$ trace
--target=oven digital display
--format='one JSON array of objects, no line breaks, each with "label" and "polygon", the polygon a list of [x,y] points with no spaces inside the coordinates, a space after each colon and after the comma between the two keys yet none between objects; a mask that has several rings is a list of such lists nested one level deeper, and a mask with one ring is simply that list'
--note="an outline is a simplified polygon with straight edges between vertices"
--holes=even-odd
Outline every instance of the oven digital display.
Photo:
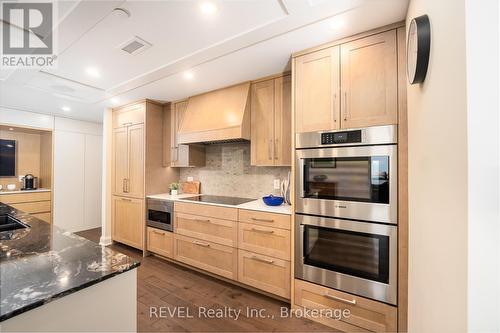
[{"label": "oven digital display", "polygon": [[336,144],[357,143],[361,143],[361,130],[357,130],[353,131],[340,132],[324,133],[321,134],[321,144],[326,145]]}]

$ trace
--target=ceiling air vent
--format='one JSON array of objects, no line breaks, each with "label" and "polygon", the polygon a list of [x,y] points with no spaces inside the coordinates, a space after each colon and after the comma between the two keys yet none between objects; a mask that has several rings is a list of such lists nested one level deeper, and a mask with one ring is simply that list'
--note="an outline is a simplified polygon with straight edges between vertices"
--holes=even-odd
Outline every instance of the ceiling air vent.
[{"label": "ceiling air vent", "polygon": [[152,44],[151,44],[139,37],[136,36],[124,43],[120,46],[120,49],[126,52],[131,55],[135,55],[140,53],[144,51],[152,46]]}]

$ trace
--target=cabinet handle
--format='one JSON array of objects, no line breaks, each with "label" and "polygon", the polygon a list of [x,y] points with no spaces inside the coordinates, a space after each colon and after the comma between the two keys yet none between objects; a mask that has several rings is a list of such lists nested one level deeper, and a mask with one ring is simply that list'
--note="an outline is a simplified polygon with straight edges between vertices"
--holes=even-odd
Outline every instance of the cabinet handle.
[{"label": "cabinet handle", "polygon": [[122,192],[125,193],[126,193],[126,186],[125,182],[126,184],[126,179],[124,179],[126,178],[122,179]]},{"label": "cabinet handle", "polygon": [[197,241],[193,241],[192,243],[196,245],[202,246],[205,247],[210,247],[210,244],[206,243],[204,243]]},{"label": "cabinet handle", "polygon": [[130,191],[129,179],[127,178],[125,179],[126,189],[126,193],[129,193]]},{"label": "cabinet handle", "polygon": [[272,154],[272,149],[273,143],[272,141],[274,140],[270,139],[269,138],[268,147],[268,159],[271,160],[273,159]]},{"label": "cabinet handle", "polygon": [[253,218],[254,217],[250,218],[254,221],[267,222],[271,223],[275,221],[272,219],[267,219]]},{"label": "cabinet handle", "polygon": [[252,231],[261,233],[270,234],[274,233],[274,231],[270,230],[263,230],[255,228],[251,228]]},{"label": "cabinet handle", "polygon": [[274,260],[269,259],[261,258],[257,256],[251,256],[251,259],[262,262],[270,264],[273,264],[274,262]]},{"label": "cabinet handle", "polygon": [[210,223],[211,221],[208,219],[194,219],[194,221],[206,223]]},{"label": "cabinet handle", "polygon": [[333,104],[332,115],[334,123],[338,122],[337,121],[336,110],[336,105],[337,95],[335,92],[333,95]]},{"label": "cabinet handle", "polygon": [[278,140],[277,137],[274,141],[274,159],[278,160]]},{"label": "cabinet handle", "polygon": [[132,125],[132,122],[126,122],[121,124],[123,125],[121,126],[127,126]]},{"label": "cabinet handle", "polygon": [[156,230],[152,230],[153,233],[164,236],[165,234],[166,233],[162,232]]},{"label": "cabinet handle", "polygon": [[122,201],[130,202],[133,200],[126,198],[121,198]]},{"label": "cabinet handle", "polygon": [[347,121],[348,110],[347,106],[348,108],[347,99],[347,91],[344,91],[344,121]]},{"label": "cabinet handle", "polygon": [[332,295],[331,295],[326,292],[323,295],[323,297],[333,300],[338,301],[349,304],[354,305],[356,305],[356,301],[355,299],[351,300],[346,299]]}]

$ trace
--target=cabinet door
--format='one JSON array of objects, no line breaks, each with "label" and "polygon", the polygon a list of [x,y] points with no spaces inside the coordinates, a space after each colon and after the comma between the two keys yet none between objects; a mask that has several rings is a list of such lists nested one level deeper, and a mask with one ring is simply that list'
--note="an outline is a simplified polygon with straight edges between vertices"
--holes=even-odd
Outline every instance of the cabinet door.
[{"label": "cabinet door", "polygon": [[114,174],[113,181],[113,194],[120,195],[125,195],[126,191],[126,183],[128,176],[128,130],[125,126],[124,128],[113,129],[113,170]]},{"label": "cabinet door", "polygon": [[281,77],[274,80],[275,90],[274,137],[274,165],[287,166],[291,165],[291,87],[291,75]]},{"label": "cabinet door", "polygon": [[295,94],[296,132],[306,132],[337,129],[339,128],[339,88],[340,80],[339,47],[336,46],[309,54],[304,55],[295,59]]},{"label": "cabinet door", "polygon": [[342,76],[342,96],[343,102],[341,114],[342,128],[352,128],[391,124],[397,124],[397,62],[396,31],[394,30],[346,43],[341,46]]},{"label": "cabinet door", "polygon": [[129,105],[119,109],[116,109],[113,113],[113,128],[125,127],[128,126],[140,123],[144,123],[145,115],[145,103],[139,103],[137,104]]},{"label": "cabinet door", "polygon": [[145,151],[144,142],[144,124],[139,124],[128,127],[128,166],[129,164],[128,177],[126,183],[126,195],[129,196],[141,198],[144,196],[144,149]]},{"label": "cabinet door", "polygon": [[112,202],[112,236],[113,240],[120,242],[139,249],[143,249],[144,215],[144,200],[140,199],[136,199],[119,197],[114,196]]},{"label": "cabinet door", "polygon": [[274,114],[275,102],[274,98],[275,92],[275,84],[273,79],[252,84],[251,93],[251,123],[253,124],[251,127],[251,164],[261,166],[270,166],[274,165]]},{"label": "cabinet door", "polygon": [[183,102],[178,102],[174,104],[172,109],[171,116],[171,162],[171,166],[177,166],[181,163],[180,158],[182,157],[179,148],[178,138],[179,140],[178,132],[184,115],[187,108],[188,101],[181,101]]}]

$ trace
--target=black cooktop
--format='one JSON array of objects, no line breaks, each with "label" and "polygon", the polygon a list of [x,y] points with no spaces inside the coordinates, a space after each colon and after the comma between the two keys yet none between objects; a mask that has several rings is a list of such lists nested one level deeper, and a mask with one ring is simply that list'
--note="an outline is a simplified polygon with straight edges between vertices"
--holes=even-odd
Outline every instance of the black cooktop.
[{"label": "black cooktop", "polygon": [[200,196],[190,197],[179,199],[181,200],[210,203],[228,205],[234,205],[234,206],[242,204],[248,202],[256,200],[254,199],[234,197],[221,196],[209,195],[202,195]]}]

